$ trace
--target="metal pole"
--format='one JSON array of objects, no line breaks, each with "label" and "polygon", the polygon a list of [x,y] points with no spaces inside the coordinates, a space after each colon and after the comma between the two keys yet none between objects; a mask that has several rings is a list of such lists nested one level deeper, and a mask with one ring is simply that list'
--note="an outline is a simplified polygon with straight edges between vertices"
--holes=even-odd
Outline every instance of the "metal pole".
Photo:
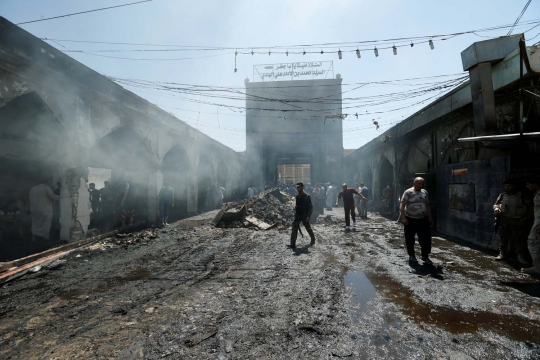
[{"label": "metal pole", "polygon": [[525,41],[522,37],[522,39],[520,39],[520,51],[519,49],[520,57],[520,86],[519,95],[520,107],[519,120],[520,136],[523,136],[523,102],[524,98],[523,79],[523,61],[524,61],[523,57],[527,55],[525,53],[526,50],[525,45]]}]

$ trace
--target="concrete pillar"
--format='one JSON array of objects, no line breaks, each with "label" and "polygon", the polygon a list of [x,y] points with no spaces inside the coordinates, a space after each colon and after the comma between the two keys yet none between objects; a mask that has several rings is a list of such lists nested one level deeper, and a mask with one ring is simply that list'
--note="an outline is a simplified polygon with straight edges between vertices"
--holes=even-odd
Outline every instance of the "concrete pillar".
[{"label": "concrete pillar", "polygon": [[86,185],[86,175],[82,174],[80,169],[71,168],[64,171],[60,180],[62,184],[62,188],[60,194],[59,216],[60,226],[60,239],[68,241],[76,241],[84,238],[90,222],[90,211],[89,194]]},{"label": "concrete pillar", "polygon": [[157,170],[148,174],[148,205],[147,218],[146,220],[150,223],[155,223],[157,220],[158,195],[163,183],[163,176],[161,171]]}]

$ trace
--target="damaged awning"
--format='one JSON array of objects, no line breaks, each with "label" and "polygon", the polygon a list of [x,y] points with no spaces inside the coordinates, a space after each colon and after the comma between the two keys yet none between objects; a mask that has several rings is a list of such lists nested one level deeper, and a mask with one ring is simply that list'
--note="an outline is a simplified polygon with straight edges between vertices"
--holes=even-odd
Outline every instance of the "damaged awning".
[{"label": "damaged awning", "polygon": [[465,142],[488,141],[502,141],[529,140],[540,139],[540,132],[531,132],[533,133],[515,134],[493,135],[473,137],[462,138],[458,138],[458,142]]}]

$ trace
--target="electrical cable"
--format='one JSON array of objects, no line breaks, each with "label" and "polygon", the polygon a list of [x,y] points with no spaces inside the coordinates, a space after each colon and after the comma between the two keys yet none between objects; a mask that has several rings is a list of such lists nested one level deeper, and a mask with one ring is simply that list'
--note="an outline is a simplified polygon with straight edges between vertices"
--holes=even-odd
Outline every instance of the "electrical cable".
[{"label": "electrical cable", "polygon": [[[41,40],[46,40],[62,42],[87,43],[100,44],[138,46],[173,47],[180,48],[173,51],[178,51],[182,48],[187,50],[196,51],[241,50],[250,51],[244,54],[251,54],[251,50],[256,50],[281,49],[285,50],[296,49],[302,49],[302,54],[304,48],[308,48],[315,47],[324,49],[329,48],[343,47],[345,48],[361,46],[364,44],[371,46],[379,44],[399,44],[399,46],[409,46],[411,41],[428,42],[435,39],[445,40],[452,37],[468,34],[483,32],[497,31],[520,26],[526,26],[540,23],[540,19],[535,19],[524,22],[518,25],[517,23],[502,25],[447,34],[438,34],[422,36],[394,38],[375,40],[369,40],[350,42],[335,42],[308,44],[280,45],[268,46],[235,46],[231,47],[217,46],[185,45],[163,44],[140,43],[118,42],[95,41],[47,38],[45,37]],[[267,54],[267,51],[259,53]],[[284,50],[283,54],[288,53]],[[401,44],[402,42],[407,44]]]},{"label": "electrical cable", "polygon": [[522,10],[520,14],[516,20],[515,21],[513,25],[510,29],[507,35],[508,36],[511,34],[514,28],[519,22],[521,18],[524,14],[526,11],[532,0],[528,0],[528,1]]},{"label": "electrical cable", "polygon": [[45,21],[62,18],[67,17],[84,14],[88,13],[95,12],[112,9],[117,8],[139,4],[154,1],[152,0],[143,0],[141,1],[113,6],[84,11],[75,13],[73,13],[62,15],[46,18],[34,20],[18,23],[15,24],[18,25],[22,25],[32,23]]}]

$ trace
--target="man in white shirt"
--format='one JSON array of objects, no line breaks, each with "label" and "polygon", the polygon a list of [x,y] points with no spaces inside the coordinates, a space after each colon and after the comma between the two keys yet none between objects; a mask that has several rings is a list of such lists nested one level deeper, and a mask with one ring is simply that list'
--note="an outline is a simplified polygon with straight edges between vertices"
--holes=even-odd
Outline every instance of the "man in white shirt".
[{"label": "man in white shirt", "polygon": [[61,196],[56,195],[49,186],[43,183],[41,183],[31,188],[29,195],[29,202],[32,221],[32,233],[34,238],[49,239],[49,235],[53,218],[53,210],[52,201],[58,201]]},{"label": "man in white shirt", "polygon": [[415,239],[415,235],[418,235],[423,263],[431,266],[432,262],[429,258],[432,242],[430,229],[433,223],[429,201],[428,194],[424,187],[425,180],[420,177],[416,177],[413,186],[405,191],[401,199],[400,208],[401,218],[402,222],[405,226],[405,238],[407,250],[409,257],[409,262],[413,263],[417,263],[414,249]]}]

